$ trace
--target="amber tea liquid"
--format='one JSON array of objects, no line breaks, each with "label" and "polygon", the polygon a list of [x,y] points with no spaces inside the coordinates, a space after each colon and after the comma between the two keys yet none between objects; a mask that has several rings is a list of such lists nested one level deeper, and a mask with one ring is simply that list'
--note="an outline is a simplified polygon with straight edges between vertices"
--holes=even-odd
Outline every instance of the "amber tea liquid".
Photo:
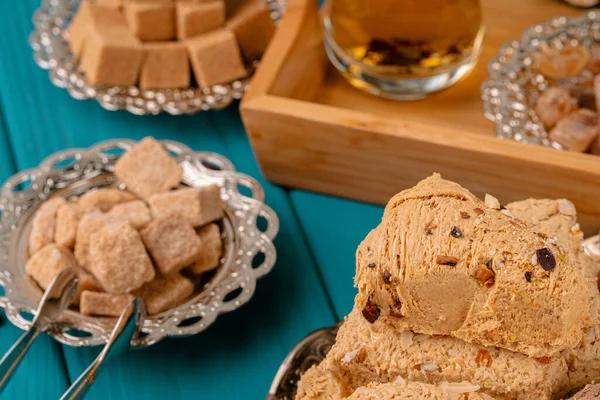
[{"label": "amber tea liquid", "polygon": [[354,86],[378,95],[398,99],[419,99],[430,93],[444,89],[468,74],[474,66],[481,47],[483,34],[481,10],[479,0],[328,0],[325,11],[326,48],[332,62]]}]

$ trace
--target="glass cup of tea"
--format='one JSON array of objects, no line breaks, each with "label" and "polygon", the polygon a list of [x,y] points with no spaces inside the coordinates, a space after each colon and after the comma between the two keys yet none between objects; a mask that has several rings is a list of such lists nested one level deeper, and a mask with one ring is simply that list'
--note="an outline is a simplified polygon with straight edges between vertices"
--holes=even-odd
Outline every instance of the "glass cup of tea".
[{"label": "glass cup of tea", "polygon": [[419,99],[448,87],[467,75],[473,69],[480,52],[484,33],[480,0],[327,0],[324,11],[325,47],[331,61],[353,86],[376,95],[393,99],[408,100]]}]

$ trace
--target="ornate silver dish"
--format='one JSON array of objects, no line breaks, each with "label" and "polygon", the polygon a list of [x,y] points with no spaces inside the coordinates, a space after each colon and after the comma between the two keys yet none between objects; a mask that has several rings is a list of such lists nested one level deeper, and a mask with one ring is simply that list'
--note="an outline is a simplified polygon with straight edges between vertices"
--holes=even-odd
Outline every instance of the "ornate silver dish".
[{"label": "ornate silver dish", "polygon": [[[193,151],[183,144],[171,141],[162,142],[184,169],[183,185],[197,186],[215,183],[220,186],[225,212],[222,224],[224,251],[220,266],[212,277],[200,286],[188,301],[178,307],[146,318],[140,328],[140,334],[132,340],[135,347],[148,346],[166,337],[188,336],[201,332],[213,323],[219,314],[235,310],[250,300],[255,290],[257,279],[268,273],[275,263],[276,251],[272,242],[279,229],[278,217],[264,202],[264,192],[259,183],[247,175],[237,172],[230,161],[215,153]],[[108,140],[87,149],[69,149],[51,155],[36,168],[18,173],[5,182],[0,193],[0,289],[4,288],[4,296],[0,296],[0,307],[4,308],[8,319],[18,328],[27,329],[31,323],[30,314],[34,313],[43,293],[25,274],[26,244],[34,212],[45,199],[59,195],[67,198],[79,195],[93,188],[117,184],[113,172],[114,164],[121,154],[136,143],[130,140]],[[62,343],[72,346],[90,346],[104,343],[114,324],[115,319],[86,317],[73,310],[68,310],[59,324],[49,333]],[[256,225],[259,220],[267,225],[262,230]],[[240,188],[252,193],[247,195],[240,194]]]},{"label": "ornate silver dish", "polygon": [[534,69],[535,58],[542,50],[572,46],[584,46],[590,48],[600,40],[600,11],[592,10],[577,18],[557,17],[542,25],[533,26],[526,31],[520,40],[507,43],[500,48],[497,56],[488,65],[489,78],[483,82],[481,89],[485,116],[496,123],[496,133],[499,138],[516,140],[520,142],[537,144],[562,149],[560,145],[548,139],[548,134],[536,114],[533,108],[541,91],[548,87],[548,80]]},{"label": "ornate silver dish", "polygon": [[[207,88],[168,89],[160,90],[140,90],[137,86],[125,87],[94,87],[86,82],[85,75],[72,55],[67,38],[67,29],[78,8],[80,2],[85,0],[43,0],[42,4],[33,16],[34,29],[29,38],[29,42],[34,52],[34,59],[38,66],[49,71],[49,78],[54,85],[66,89],[72,97],[79,100],[96,99],[102,107],[108,110],[126,110],[136,115],[157,114],[164,111],[172,115],[191,114],[204,110],[225,108],[236,99],[240,99],[247,90],[251,76],[259,62],[249,66],[247,78],[234,81],[224,85],[217,85]],[[271,16],[277,25],[281,18],[285,3],[284,0],[264,0],[271,11]]]},{"label": "ornate silver dish", "polygon": [[281,365],[273,381],[268,394],[265,400],[294,400],[298,382],[304,372],[324,359],[335,342],[337,332],[342,323],[342,320],[334,326],[317,330],[313,332],[300,341],[290,352]]},{"label": "ornate silver dish", "polygon": [[[337,333],[343,321],[341,321],[331,327],[320,329],[310,334],[300,341],[290,352],[282,363],[276,374],[265,400],[294,400],[297,389],[297,385],[303,373],[307,371],[310,367],[319,363],[324,359],[335,342]],[[600,256],[600,235],[596,235],[585,240],[582,245],[584,250],[587,254]]]}]

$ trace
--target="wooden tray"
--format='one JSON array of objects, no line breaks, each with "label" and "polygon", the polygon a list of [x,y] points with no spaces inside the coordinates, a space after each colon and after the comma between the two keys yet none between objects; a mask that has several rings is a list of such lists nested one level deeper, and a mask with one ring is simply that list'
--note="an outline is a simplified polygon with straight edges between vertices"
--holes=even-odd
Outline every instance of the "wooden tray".
[{"label": "wooden tray", "polygon": [[241,107],[243,119],[258,159],[267,178],[276,183],[384,205],[392,195],[436,171],[481,195],[487,192],[495,195],[504,203],[529,197],[569,198],[576,204],[585,233],[596,233],[600,227],[600,156],[572,153],[496,139],[493,123],[484,118],[480,97],[480,84],[487,76],[486,66],[503,42],[518,39],[526,28],[559,15],[577,15],[581,12],[558,1],[546,0],[482,0],[486,29],[483,53],[475,70],[470,76],[450,89],[421,101],[399,102],[377,98],[354,89],[334,69],[325,56],[317,0],[290,0],[282,24],[263,60]]}]

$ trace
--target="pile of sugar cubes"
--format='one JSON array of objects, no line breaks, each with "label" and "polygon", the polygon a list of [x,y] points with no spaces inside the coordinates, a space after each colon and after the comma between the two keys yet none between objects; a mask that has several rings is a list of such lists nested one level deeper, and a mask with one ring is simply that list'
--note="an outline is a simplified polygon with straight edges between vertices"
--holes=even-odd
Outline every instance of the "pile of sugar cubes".
[{"label": "pile of sugar cubes", "polygon": [[193,294],[196,283],[201,283],[206,273],[219,267],[223,246],[219,223],[223,215],[223,206],[219,186],[181,187],[180,182],[184,171],[156,139],[145,138],[119,159],[115,166],[115,174],[120,182],[120,186],[95,189],[69,201],[59,196],[52,197],[41,205],[34,216],[28,243],[29,258],[26,264],[26,272],[42,289],[46,289],[56,275],[66,267],[77,268],[80,284],[74,303],[83,315],[118,316],[134,296],[143,298],[149,314],[156,314],[179,305]]},{"label": "pile of sugar cubes", "polygon": [[[68,38],[72,52],[85,72],[87,81],[93,85],[120,86],[138,85],[142,89],[158,89],[185,88],[196,85],[204,87],[227,83],[245,77],[247,73],[246,65],[261,58],[276,28],[264,0],[99,0],[93,1],[83,0],[68,30]],[[190,61],[195,80],[194,84],[190,68]]]}]

